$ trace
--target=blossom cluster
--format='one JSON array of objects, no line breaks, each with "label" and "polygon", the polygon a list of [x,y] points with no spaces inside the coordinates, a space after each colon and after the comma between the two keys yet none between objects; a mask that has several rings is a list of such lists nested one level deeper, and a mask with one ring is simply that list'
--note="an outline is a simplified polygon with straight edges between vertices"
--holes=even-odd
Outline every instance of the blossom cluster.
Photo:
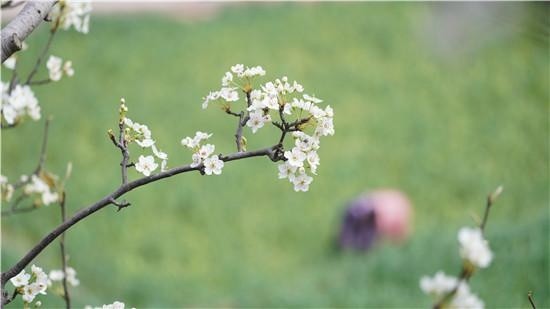
[{"label": "blossom cluster", "polygon": [[74,268],[70,267],[66,267],[65,272],[62,270],[51,270],[49,274],[49,279],[52,281],[62,281],[65,277],[65,273],[66,275],[66,281],[72,286],[77,286],[81,283],[80,282],[76,277],[76,272]]},{"label": "blossom cluster", "polygon": [[24,187],[24,193],[28,195],[34,194],[38,194],[40,196],[42,204],[47,206],[48,205],[57,202],[59,199],[59,194],[55,191],[51,189],[55,186],[52,184],[49,185],[46,181],[51,179],[47,178],[43,178],[32,174],[30,178],[24,174],[21,178],[21,182],[27,183]]},{"label": "blossom cluster", "polygon": [[74,71],[72,67],[72,61],[67,61],[63,62],[61,58],[51,55],[50,56],[46,64],[49,74],[49,78],[53,81],[59,81],[63,75],[69,76],[70,77],[74,75]]},{"label": "blossom cluster", "polygon": [[77,31],[85,34],[88,33],[89,29],[90,14],[92,10],[91,1],[81,0],[61,0],[59,4],[53,8],[52,13],[53,19],[59,20],[59,26],[65,30],[67,30],[72,27]]},{"label": "blossom cluster", "polygon": [[458,280],[458,278],[451,276],[447,276],[444,272],[439,271],[432,277],[423,276],[420,281],[420,286],[423,292],[434,297],[436,299],[440,299],[456,288],[456,292],[448,304],[450,308],[483,308],[485,303],[476,295],[471,292],[467,283],[463,281]]},{"label": "blossom cluster", "polygon": [[31,303],[35,298],[39,294],[47,295],[46,294],[47,287],[51,285],[51,281],[46,273],[39,267],[32,265],[31,269],[31,273],[26,273],[24,269],[16,276],[10,279],[10,281],[16,288],[17,293],[22,294],[23,301],[27,303]]},{"label": "blossom cluster", "polygon": [[231,110],[232,104],[239,100],[239,90],[246,94],[245,111],[248,117],[246,124],[254,134],[268,123],[272,123],[286,132],[293,132],[294,147],[283,154],[285,162],[278,165],[279,179],[288,179],[294,186],[295,191],[308,191],[309,186],[313,179],[308,173],[315,175],[320,162],[318,151],[320,144],[320,137],[334,135],[333,110],[329,105],[323,108],[318,104],[324,102],[315,96],[304,93],[304,87],[296,81],[290,82],[286,76],[265,83],[256,88],[253,87],[252,82],[255,77],[263,76],[267,73],[261,66],[246,67],[240,63],[231,67],[229,71],[224,74],[221,81],[222,86],[220,90],[210,92],[204,99],[202,107],[207,108],[211,102],[218,102],[226,112]]},{"label": "blossom cluster", "polygon": [[194,137],[186,137],[181,140],[181,145],[193,150],[191,167],[195,167],[200,166],[202,163],[204,167],[204,173],[207,175],[221,175],[224,166],[224,162],[220,159],[218,155],[213,155],[215,148],[214,144],[209,144],[201,145],[202,140],[206,140],[213,135],[199,131],[197,131]]},{"label": "blossom cluster", "polygon": [[[439,271],[432,278],[424,276],[420,281],[420,287],[424,293],[432,296],[436,299],[440,300],[446,295],[456,289],[456,292],[448,303],[451,308],[483,308],[485,303],[470,291],[468,284],[465,280],[450,276],[445,275],[443,272]],[[472,272],[476,268],[487,268],[492,261],[493,255],[484,237],[480,228],[476,228],[462,227],[458,233],[458,239],[460,246],[459,251],[460,255],[464,262],[466,271]]]},{"label": "blossom cluster", "polygon": [[137,162],[135,164],[135,170],[146,176],[150,176],[152,172],[158,168],[159,164],[155,162],[155,157],[161,161],[160,167],[163,172],[166,168],[168,158],[168,154],[158,149],[156,145],[156,141],[152,138],[152,133],[148,126],[134,121],[127,117],[125,115],[128,110],[124,99],[121,99],[121,108],[120,106],[121,120],[125,126],[124,133],[124,138],[127,143],[136,142],[136,144],[142,148],[151,148],[152,154],[154,155],[140,155]]},{"label": "blossom cluster", "polygon": [[1,97],[0,110],[6,122],[10,125],[12,125],[27,115],[34,120],[39,120],[41,117],[41,110],[38,101],[29,85],[17,85],[11,90],[9,83],[0,82],[1,92]]}]

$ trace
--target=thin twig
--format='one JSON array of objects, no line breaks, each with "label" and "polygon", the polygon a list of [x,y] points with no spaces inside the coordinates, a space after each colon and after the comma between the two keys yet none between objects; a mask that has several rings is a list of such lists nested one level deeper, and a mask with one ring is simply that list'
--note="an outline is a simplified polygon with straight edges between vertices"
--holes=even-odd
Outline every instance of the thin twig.
[{"label": "thin twig", "polygon": [[35,81],[31,81],[26,84],[28,85],[42,85],[47,84],[53,81],[49,78],[47,79],[46,79]]},{"label": "thin twig", "polygon": [[42,60],[46,55],[50,47],[56,32],[57,32],[57,27],[56,27],[50,31],[50,35],[46,44],[44,48],[38,58],[34,66],[25,83],[27,85],[31,84],[32,80],[32,79],[37,72]]},{"label": "thin twig", "polygon": [[43,137],[40,154],[38,164],[33,174],[37,175],[38,174],[43,170],[43,168],[47,155],[47,147],[48,141],[49,125],[52,117],[48,117],[45,122],[44,129]]},{"label": "thin twig", "polygon": [[[66,307],[68,309],[72,306],[71,305],[70,296],[67,283],[67,257],[65,243],[65,233],[62,233],[60,237],[60,246],[61,256],[63,275],[62,286],[63,284],[63,297],[65,301]],[[66,194],[64,190],[61,194],[61,198],[59,203],[61,212],[61,223],[65,222],[66,218],[66,210],[65,208]]]},{"label": "thin twig", "polygon": [[119,137],[118,144],[120,145],[119,147],[121,151],[122,156],[122,160],[120,164],[121,166],[121,171],[122,183],[123,185],[127,183],[127,172],[129,157],[129,152],[127,146],[127,141],[125,140],[124,133],[124,127],[125,125],[123,120],[121,119],[119,122]]},{"label": "thin twig", "polygon": [[[237,127],[235,135],[237,150],[239,152],[243,151],[242,132],[243,128],[246,124],[250,118],[248,111],[244,110],[237,114],[239,118]],[[250,107],[252,103],[251,100],[250,91],[246,91],[247,106]],[[233,115],[236,113],[229,113]]]}]

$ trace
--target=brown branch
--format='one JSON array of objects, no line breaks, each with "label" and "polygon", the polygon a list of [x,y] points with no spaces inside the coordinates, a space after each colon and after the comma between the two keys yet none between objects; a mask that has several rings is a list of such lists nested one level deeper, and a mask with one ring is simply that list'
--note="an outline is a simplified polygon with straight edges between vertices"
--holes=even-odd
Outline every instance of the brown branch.
[{"label": "brown branch", "polygon": [[[194,171],[198,171],[204,167],[202,164],[194,167],[187,165],[178,167],[162,172],[135,180],[122,185],[114,191],[93,204],[79,211],[69,219],[65,221],[55,228],[43,238],[23,257],[13,266],[1,274],[1,286],[3,290],[8,280],[12,278],[20,272],[51,243],[59,236],[71,227],[92,214],[105,207],[113,203],[112,201],[141,186],[183,173]],[[280,148],[279,144],[274,146],[254,151],[240,152],[235,153],[225,156],[221,156],[220,160],[227,162],[248,158],[266,156],[273,161],[277,161],[281,159],[276,154]],[[3,299],[1,304],[7,304],[11,300]]]},{"label": "brown branch", "polygon": [[25,1],[21,1],[14,3],[14,1],[10,0],[7,1],[3,3],[2,3],[0,8],[3,9],[12,9],[17,7],[25,3]]},{"label": "brown branch", "polygon": [[57,1],[48,0],[50,1],[28,1],[26,4],[14,19],[5,27],[0,31],[1,47],[1,61],[2,63],[14,53],[22,48],[22,43],[46,17],[49,13]]},{"label": "brown branch", "polygon": [[[244,127],[250,118],[248,111],[244,110],[245,111],[241,111],[238,115],[239,118],[237,127],[235,135],[236,144],[238,153],[243,151],[242,134],[243,127]],[[247,106],[250,107],[252,103],[250,95],[250,91],[246,91],[245,94],[246,94]]]},{"label": "brown branch", "polygon": [[[63,289],[63,297],[65,301],[66,307],[67,309],[71,308],[70,297],[67,284],[67,257],[65,243],[65,233],[62,233],[60,239],[60,248],[62,265],[63,277],[62,283]],[[66,210],[65,208],[66,194],[64,190],[61,194],[61,198],[59,203],[61,212],[61,223],[65,222],[66,218]]]},{"label": "brown branch", "polygon": [[38,174],[43,170],[43,168],[47,155],[48,134],[49,132],[49,125],[52,118],[48,117],[45,122],[42,142],[38,165],[33,174],[37,175]]}]

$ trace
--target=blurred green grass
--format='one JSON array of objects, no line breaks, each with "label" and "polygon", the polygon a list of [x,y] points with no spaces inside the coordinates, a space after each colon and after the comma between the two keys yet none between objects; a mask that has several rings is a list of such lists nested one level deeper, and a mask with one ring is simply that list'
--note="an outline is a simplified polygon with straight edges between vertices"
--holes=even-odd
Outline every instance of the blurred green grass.
[{"label": "blurred green grass", "polygon": [[[549,307],[548,132],[548,41],[536,43],[517,32],[496,39],[469,53],[451,58],[437,57],[419,34],[419,26],[431,13],[427,4],[350,3],[346,4],[301,4],[245,5],[227,9],[215,20],[190,24],[153,16],[93,17],[90,36],[67,31],[57,37],[51,53],[73,60],[76,76],[35,90],[45,115],[54,115],[47,167],[61,175],[68,160],[75,164],[68,188],[68,207],[72,213],[112,191],[119,183],[119,154],[106,137],[106,130],[116,126],[118,99],[125,96],[132,119],[149,124],[160,147],[170,155],[170,167],[190,161],[190,154],[178,144],[180,139],[198,130],[214,132],[212,142],[224,153],[233,152],[234,121],[217,110],[200,108],[201,97],[218,87],[222,73],[235,63],[264,66],[270,78],[288,74],[335,108],[336,136],[323,140],[319,173],[307,194],[294,193],[290,184],[276,179],[276,167],[264,158],[228,163],[221,178],[188,174],[156,183],[127,194],[133,206],[118,213],[109,208],[72,228],[67,238],[71,264],[77,269],[82,285],[71,290],[75,306],[104,304],[118,299],[136,307],[201,306],[295,306],[428,307],[431,301],[418,288],[419,277],[441,270],[454,275],[460,266],[455,232],[460,226],[473,224],[470,213],[482,213],[486,194],[502,183],[506,189],[491,213],[487,234],[496,257],[492,265],[472,279],[472,289],[491,307],[527,307],[526,292],[532,290],[540,307]],[[415,232],[408,243],[398,248],[383,244],[367,255],[334,253],[332,246],[344,203],[358,193],[380,187],[396,187],[408,193],[415,206]],[[58,222],[58,209],[51,207],[33,213],[2,219],[2,269],[9,267]],[[25,123],[22,128],[2,133],[2,173],[12,179],[36,166],[42,123]],[[52,245],[35,262],[47,269],[59,268],[58,245]],[[21,61],[32,59],[47,38],[44,28],[29,39],[30,49]],[[266,131],[257,135],[247,134],[250,149],[272,144]],[[61,299],[43,296],[44,307],[61,306]]]}]

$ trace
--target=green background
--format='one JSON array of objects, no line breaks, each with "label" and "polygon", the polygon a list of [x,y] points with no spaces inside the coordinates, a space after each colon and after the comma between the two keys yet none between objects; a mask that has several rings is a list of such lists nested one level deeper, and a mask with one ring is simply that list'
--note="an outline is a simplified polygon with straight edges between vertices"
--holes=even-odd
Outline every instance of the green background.
[{"label": "green background", "polygon": [[[67,162],[73,161],[73,174],[67,186],[69,214],[112,192],[119,184],[119,152],[106,137],[106,129],[116,128],[118,101],[125,96],[131,119],[149,125],[160,148],[169,154],[169,167],[190,162],[190,153],[179,144],[180,139],[199,130],[215,133],[211,140],[222,153],[234,152],[235,119],[214,108],[201,110],[201,97],[218,88],[222,74],[234,63],[264,66],[268,79],[288,75],[334,108],[336,135],[322,140],[320,167],[308,193],[295,193],[290,183],[277,179],[277,167],[264,157],[227,163],[221,177],[203,177],[196,173],[180,175],[136,190],[124,197],[134,205],[119,212],[110,206],[72,228],[66,237],[72,267],[76,268],[81,285],[70,290],[75,307],[104,304],[119,300],[136,307],[261,307],[272,306],[297,307],[429,307],[432,301],[418,288],[419,277],[441,270],[455,275],[461,267],[456,236],[459,227],[473,225],[472,214],[481,216],[487,194],[502,183],[504,192],[491,213],[486,233],[495,256],[490,268],[479,271],[471,282],[472,290],[490,307],[528,307],[526,293],[532,289],[539,307],[550,307],[548,255],[549,251],[548,106],[549,99],[548,6],[492,4],[491,8],[511,10],[512,14],[466,33],[450,51],[440,51],[431,44],[441,25],[428,23],[436,19],[442,4],[322,3],[308,4],[234,5],[212,20],[190,23],[153,15],[92,17],[89,36],[70,31],[58,33],[50,53],[72,61],[76,74],[53,85],[33,87],[45,115],[53,115],[46,168],[62,176]],[[396,246],[382,242],[367,254],[337,252],[332,247],[345,203],[362,192],[387,186],[407,192],[415,207],[414,232],[406,244]],[[59,222],[59,208],[53,205],[32,213],[2,218],[2,270],[9,267]],[[12,180],[35,168],[44,120],[36,123],[27,120],[19,129],[2,132],[2,173]],[[31,48],[19,56],[25,75],[48,36],[46,25],[27,40]],[[274,144],[275,128],[267,127],[255,135],[245,129],[250,150]],[[60,268],[59,247],[55,242],[34,261],[45,269]],[[45,307],[62,306],[61,298],[49,295],[40,297]],[[10,73],[2,67],[2,80],[8,80]],[[515,27],[502,27],[512,20]],[[45,67],[38,75],[46,77]]]}]

